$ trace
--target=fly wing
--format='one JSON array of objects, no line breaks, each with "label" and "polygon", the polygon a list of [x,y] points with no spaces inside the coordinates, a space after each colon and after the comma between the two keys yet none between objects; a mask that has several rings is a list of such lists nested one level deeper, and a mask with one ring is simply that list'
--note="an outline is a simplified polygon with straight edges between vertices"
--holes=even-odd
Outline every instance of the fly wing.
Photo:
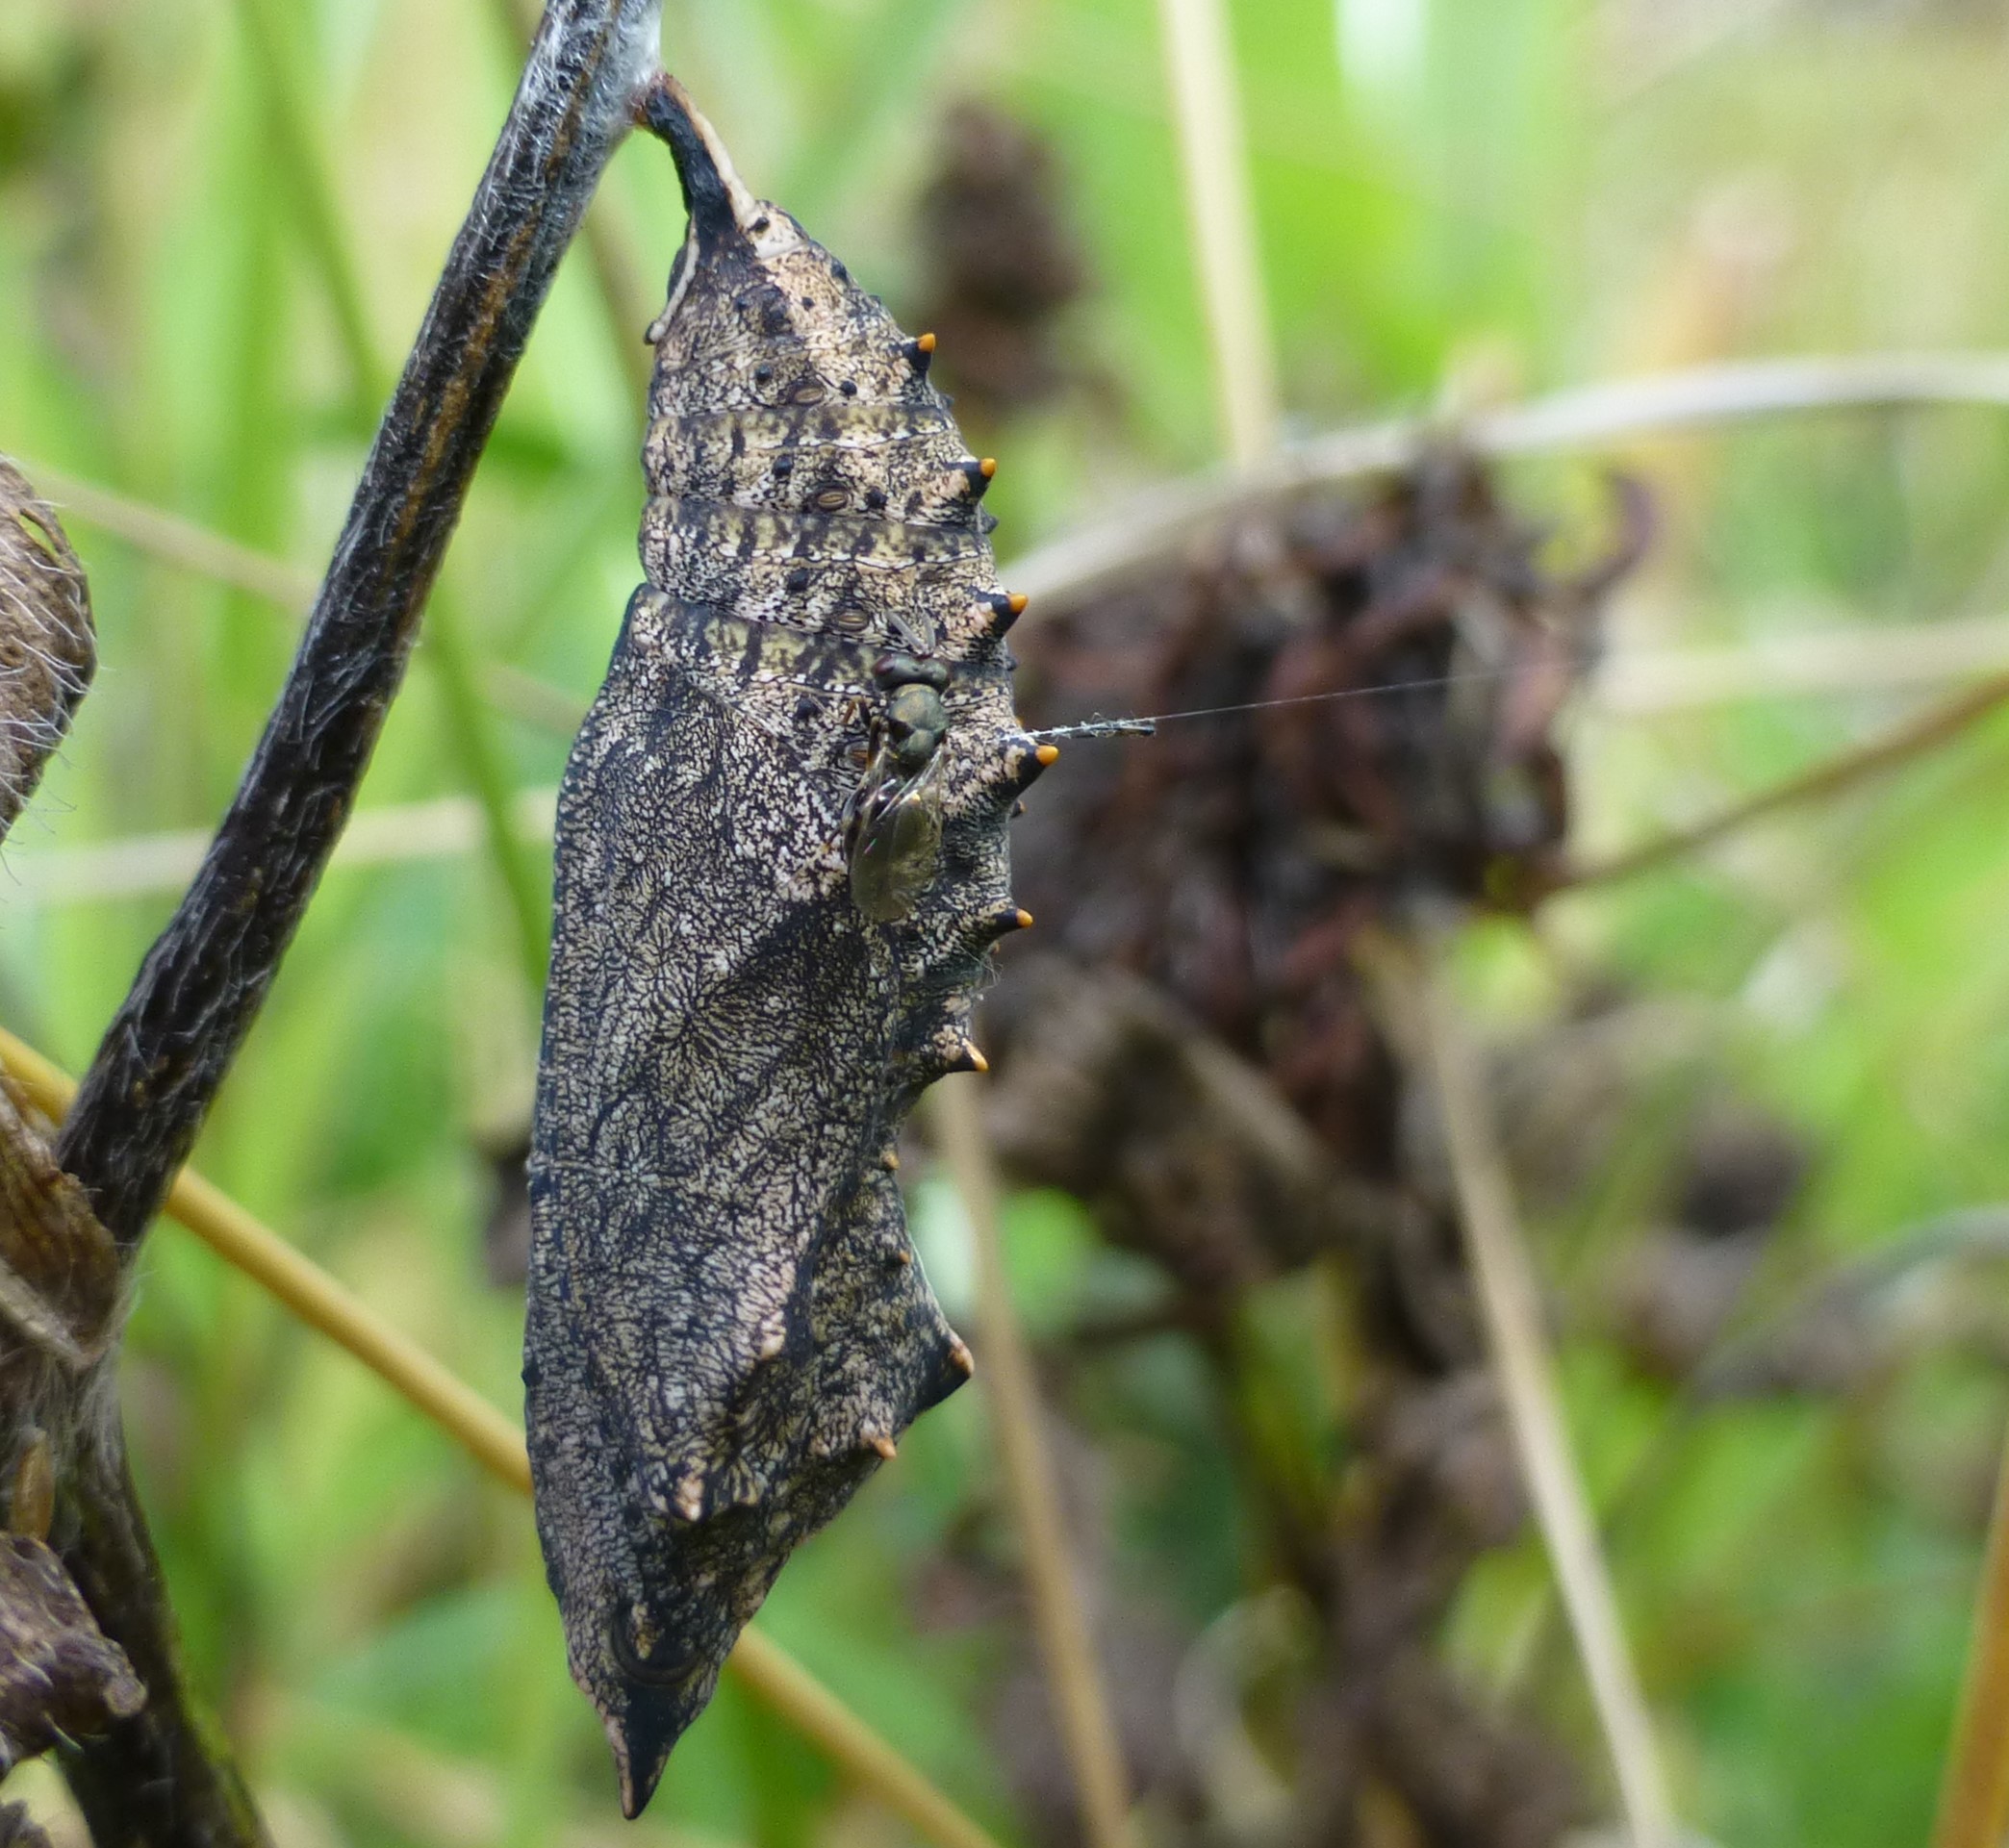
[{"label": "fly wing", "polygon": [[870,809],[858,829],[851,859],[851,890],[853,900],[866,916],[887,923],[904,918],[936,876],[943,833],[941,764],[938,758],[917,776],[906,780]]}]

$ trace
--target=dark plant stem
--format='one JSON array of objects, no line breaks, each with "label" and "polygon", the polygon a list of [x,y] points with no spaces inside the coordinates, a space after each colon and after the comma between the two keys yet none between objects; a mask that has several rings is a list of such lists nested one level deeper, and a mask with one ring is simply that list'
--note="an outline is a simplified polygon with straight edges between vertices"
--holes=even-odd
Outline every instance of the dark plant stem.
[{"label": "dark plant stem", "polygon": [[81,1530],[65,1551],[65,1563],[103,1631],[121,1644],[149,1696],[140,1713],[62,1755],[63,1765],[96,1847],[117,1844],[258,1844],[267,1840],[233,1755],[209,1715],[191,1703],[182,1683],[178,1630],[126,1461],[121,1435],[114,1426],[77,1457],[64,1490],[80,1516]]},{"label": "dark plant stem", "polygon": [[103,1221],[124,1250],[137,1244],[192,1141],[272,977],[346,816],[416,637],[418,621],[484,444],[557,263],[626,117],[627,97],[646,67],[657,0],[551,0],[515,104],[372,449],[295,661],[242,786],[187,897],[150,953],[108,1032],[58,1147],[63,1163],[85,1183]]},{"label": "dark plant stem", "polygon": [[[81,1182],[129,1262],[183,1161],[256,1014],[353,803],[476,465],[558,262],[628,117],[628,97],[652,64],[659,0],[550,0],[514,103],[370,453],[303,640],[267,727],[202,868],[112,1023],[59,1141],[59,1159]],[[127,1646],[150,1692],[142,1714],[67,1756],[64,1765],[99,1847],[204,1848],[263,1841],[263,1833],[228,1757],[194,1714],[179,1674],[173,1621],[113,1419],[68,1473],[81,1522],[67,1559],[106,1632]]]},{"label": "dark plant stem", "polygon": [[[618,199],[603,193],[589,212],[581,230],[582,244],[608,326],[615,352],[630,387],[638,412],[648,404],[654,362],[653,349],[640,337],[658,305],[640,279],[634,250],[618,215]],[[491,13],[512,55],[535,34],[541,0],[491,0]]]},{"label": "dark plant stem", "polygon": [[[314,268],[343,337],[353,386],[370,418],[387,391],[390,372],[369,331],[358,268],[352,258],[333,178],[319,152],[319,137],[311,119],[306,89],[287,53],[285,25],[275,13],[276,0],[240,0],[240,12],[271,124],[275,149],[288,172]],[[428,600],[423,652],[437,672],[449,749],[484,816],[490,852],[513,916],[532,1003],[542,991],[548,959],[548,877],[517,834],[504,758],[478,689],[480,671],[464,620],[443,586]],[[526,49],[536,38],[541,0],[519,37],[519,47]],[[646,325],[646,311],[637,310],[630,332]]]}]

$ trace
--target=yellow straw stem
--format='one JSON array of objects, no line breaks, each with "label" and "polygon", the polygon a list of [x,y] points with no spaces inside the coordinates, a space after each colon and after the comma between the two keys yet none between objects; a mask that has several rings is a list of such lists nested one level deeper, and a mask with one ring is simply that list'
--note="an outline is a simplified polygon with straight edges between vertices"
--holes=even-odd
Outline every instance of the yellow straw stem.
[{"label": "yellow straw stem", "polygon": [[1260,463],[1275,443],[1278,411],[1275,367],[1233,49],[1223,0],[1159,0],[1160,18],[1199,279],[1207,315],[1221,418],[1231,458],[1239,468]]},{"label": "yellow straw stem", "polygon": [[2009,1829],[2009,1442],[2004,1442],[1981,1578],[1973,1608],[1971,1640],[1932,1841],[1934,1848],[1998,1848]]},{"label": "yellow straw stem", "polygon": [[[507,1485],[527,1497],[532,1486],[521,1430],[436,1359],[211,1182],[184,1168],[171,1188],[165,1211],[302,1320],[354,1355]],[[1001,1848],[989,1835],[777,1645],[748,1629],[726,1662],[740,1681],[877,1798],[939,1848]],[[26,1043],[0,1028],[0,1061],[44,1115],[60,1122],[77,1093],[74,1081]]]},{"label": "yellow straw stem", "polygon": [[952,1079],[937,1084],[927,1098],[929,1127],[971,1225],[978,1282],[981,1362],[978,1381],[985,1392],[1024,1553],[1023,1566],[1034,1626],[1065,1748],[1077,1785],[1084,1837],[1092,1848],[1130,1848],[1129,1795],[1124,1760],[1084,1612],[1060,1506],[1031,1357],[1013,1304],[1004,1258],[996,1168],[972,1085]]},{"label": "yellow straw stem", "polygon": [[939,1848],[1002,1848],[998,1841],[943,1794],[922,1773],[831,1694],[790,1655],[755,1630],[744,1630],[726,1664],[744,1683],[884,1805]]},{"label": "yellow straw stem", "polygon": [[1632,1848],[1675,1848],[1678,1834],[1649,1713],[1626,1641],[1587,1490],[1569,1442],[1541,1318],[1539,1286],[1522,1230],[1474,1050],[1445,985],[1434,945],[1393,946],[1389,970],[1405,992],[1396,996],[1433,1081],[1474,1286],[1500,1392],[1524,1481],[1579,1650],[1596,1714],[1611,1755]]}]

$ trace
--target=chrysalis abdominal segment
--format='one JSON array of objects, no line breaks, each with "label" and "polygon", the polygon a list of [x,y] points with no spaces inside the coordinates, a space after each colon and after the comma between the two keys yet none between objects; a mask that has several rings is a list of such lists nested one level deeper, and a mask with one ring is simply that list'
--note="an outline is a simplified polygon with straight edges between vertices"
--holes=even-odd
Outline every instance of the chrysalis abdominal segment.
[{"label": "chrysalis abdominal segment", "polygon": [[914,1258],[894,1170],[900,1124],[924,1086],[949,1072],[981,1070],[969,1024],[994,942],[1030,922],[1010,897],[1005,821],[1054,751],[1017,722],[1005,633],[1026,603],[999,587],[979,498],[992,468],[970,455],[927,370],[933,338],[910,339],[787,214],[751,196],[682,92],[662,79],[644,117],[674,153],[690,216],[655,338],[641,545],[645,574],[562,784],[556,843],[556,914],[530,1168],[533,1236],[523,1380],[539,1532],[575,1677],[601,1713],[630,1815],[646,1803],[674,1743],[709,1700],[721,1663],[793,1548],[836,1512],[917,1415],[963,1382],[971,1363]]}]

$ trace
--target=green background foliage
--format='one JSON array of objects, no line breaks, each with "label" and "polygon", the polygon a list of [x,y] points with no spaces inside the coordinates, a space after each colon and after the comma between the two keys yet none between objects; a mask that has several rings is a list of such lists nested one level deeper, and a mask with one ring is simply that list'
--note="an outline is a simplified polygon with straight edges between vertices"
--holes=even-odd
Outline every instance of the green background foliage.
[{"label": "green background foliage", "polygon": [[[1726,1843],[1879,1844],[1922,1834],[1944,1752],[2003,1407],[2001,1279],[1920,1294],[1917,1353],[1851,1393],[1703,1408],[1633,1367],[1594,1310],[1613,1261],[1657,1214],[1680,1114],[1698,1093],[1735,1094],[1796,1128],[1813,1171],[1752,1287],[1751,1317],[1837,1262],[2009,1191],[2009,869],[2001,820],[2009,728],[1996,722],[1883,784],[1668,872],[1475,934],[1463,964],[1474,1013],[1504,1048],[1539,1047],[1591,984],[1630,998],[1644,1068],[1593,1141],[1593,1178],[1533,1212],[1560,1315],[1570,1416],[1592,1490],[1615,1514],[1614,1566],[1686,1817]],[[2009,345],[2009,13],[1985,1],[1238,0],[1233,10],[1272,323],[1293,428],[1743,354]],[[310,569],[325,558],[394,360],[412,333],[513,86],[515,47],[490,0],[10,0],[0,11],[0,447],[172,510]],[[283,1843],[853,1842],[901,1832],[731,1686],[683,1745],[647,1820],[618,1825],[602,1741],[569,1682],[525,1509],[369,1379],[171,1228],[150,1244],[125,1368],[126,1415],[197,1677],[242,1744]],[[1218,451],[1208,363],[1150,0],[670,0],[665,49],[759,189],[782,199],[896,306],[917,299],[912,210],[948,101],[991,97],[1052,137],[1095,280],[1063,335],[1085,386],[997,434],[1004,557]],[[474,850],[330,874],[201,1145],[203,1168],[505,1407],[517,1407],[521,1300],[484,1280],[485,1145],[527,1109],[536,1020],[506,881]],[[1661,544],[1612,616],[1615,647],[1694,646],[1996,613],[2008,590],[2009,430],[1994,412],[1810,419],[1639,448],[1629,459],[1662,498]],[[285,669],[290,616],[154,562],[78,520],[103,637],[100,681],[0,879],[0,1019],[79,1071],[174,893],[38,898],[44,864],[140,838],[213,825]],[[762,1624],[981,1816],[1019,1827],[996,1729],[1001,1691],[1028,1659],[1019,1605],[942,1594],[945,1559],[1008,1583],[1013,1544],[975,1393],[931,1413],[850,1513],[785,1573]],[[444,585],[469,652],[590,696],[636,570],[639,407],[603,305],[580,258],[567,264],[483,467]],[[1217,1407],[1192,1358],[1169,1336],[1052,1370],[1067,1423],[1098,1461],[1110,1576],[1190,1640],[1266,1591]],[[1706,811],[1886,723],[1917,692],[1875,690],[1571,724],[1580,839],[1608,847]],[[1472,1677],[1571,1739],[1596,1786],[1599,1750],[1533,1540],[1475,1571],[1444,1638]],[[1014,1264],[1035,1335],[1148,1296],[1138,1264],[1100,1249],[1073,1202],[1040,1195],[1014,1205]],[[362,793],[366,809],[466,792],[469,768],[436,661],[421,651]],[[1277,1286],[1261,1320],[1293,1438],[1321,1456],[1345,1445],[1322,1390],[1301,1278]],[[618,156],[605,204],[652,297],[681,232],[667,159],[641,141]],[[1556,465],[1513,477],[1568,549],[1596,543],[1595,474]],[[563,764],[562,732],[492,718],[503,783],[547,789]],[[954,1312],[969,1313],[954,1209],[924,1189],[923,1246]]]}]

